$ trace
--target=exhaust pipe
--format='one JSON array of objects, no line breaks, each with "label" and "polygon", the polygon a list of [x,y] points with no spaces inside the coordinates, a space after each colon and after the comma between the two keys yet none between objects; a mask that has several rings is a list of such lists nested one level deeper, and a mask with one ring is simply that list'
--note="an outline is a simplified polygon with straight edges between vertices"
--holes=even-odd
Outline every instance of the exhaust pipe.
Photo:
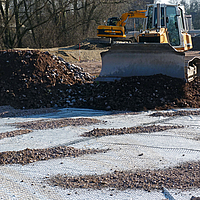
[{"label": "exhaust pipe", "polygon": [[161,27],[161,7],[159,2],[157,5],[157,29],[160,29]]}]

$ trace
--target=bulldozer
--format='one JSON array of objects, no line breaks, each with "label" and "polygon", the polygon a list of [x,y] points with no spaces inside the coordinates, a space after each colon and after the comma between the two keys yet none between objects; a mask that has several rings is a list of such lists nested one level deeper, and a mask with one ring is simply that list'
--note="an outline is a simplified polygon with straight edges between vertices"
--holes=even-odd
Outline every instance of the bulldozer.
[{"label": "bulldozer", "polygon": [[99,25],[97,29],[97,36],[102,38],[103,37],[107,38],[111,38],[114,40],[126,39],[126,26],[125,26],[128,20],[128,19],[133,18],[146,18],[145,14],[146,12],[146,10],[136,10],[134,11],[130,11],[122,14],[120,18],[116,17],[112,17],[107,20],[107,24],[105,25]]},{"label": "bulldozer", "polygon": [[102,67],[100,74],[96,81],[112,81],[121,79],[122,77],[139,76],[146,76],[160,74],[183,79],[189,82],[194,80],[200,73],[200,58],[190,53],[188,57],[185,52],[193,48],[192,44],[191,35],[189,35],[187,26],[184,6],[173,4],[164,4],[158,3],[156,4],[148,4],[145,14],[143,31],[141,30],[136,43],[119,43],[113,44],[109,50],[101,53]]}]

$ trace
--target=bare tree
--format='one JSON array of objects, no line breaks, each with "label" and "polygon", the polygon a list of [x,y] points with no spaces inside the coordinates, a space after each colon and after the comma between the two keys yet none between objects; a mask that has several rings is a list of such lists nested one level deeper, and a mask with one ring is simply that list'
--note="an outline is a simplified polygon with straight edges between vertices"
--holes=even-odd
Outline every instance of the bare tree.
[{"label": "bare tree", "polygon": [[5,0],[0,2],[0,6],[1,24],[0,35],[2,39],[0,43],[3,48],[26,47],[28,46],[33,47],[48,47],[66,45],[77,43],[88,37],[95,37],[97,26],[101,24],[109,17],[116,16],[120,16],[123,12],[128,11],[132,8],[137,7],[141,7],[141,1],[137,0],[95,0],[19,0]]}]

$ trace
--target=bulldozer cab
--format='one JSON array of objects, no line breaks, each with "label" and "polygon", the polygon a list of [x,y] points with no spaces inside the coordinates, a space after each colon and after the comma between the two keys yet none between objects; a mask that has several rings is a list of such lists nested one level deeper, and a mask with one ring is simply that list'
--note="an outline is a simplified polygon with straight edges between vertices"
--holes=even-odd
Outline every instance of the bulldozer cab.
[{"label": "bulldozer cab", "polygon": [[167,6],[166,11],[167,18],[166,23],[167,21],[167,28],[170,44],[173,46],[179,46],[180,44],[180,39],[178,23],[176,7],[171,6]]},{"label": "bulldozer cab", "polygon": [[158,32],[159,32],[161,28],[165,28],[166,30],[168,41],[166,41],[166,43],[170,43],[172,46],[177,47],[181,45],[181,33],[186,31],[185,21],[184,14],[184,8],[180,6],[175,5],[157,4],[150,4],[152,5],[148,5],[146,16],[147,14],[147,16],[145,25],[144,30],[148,30],[150,31],[154,29]]}]

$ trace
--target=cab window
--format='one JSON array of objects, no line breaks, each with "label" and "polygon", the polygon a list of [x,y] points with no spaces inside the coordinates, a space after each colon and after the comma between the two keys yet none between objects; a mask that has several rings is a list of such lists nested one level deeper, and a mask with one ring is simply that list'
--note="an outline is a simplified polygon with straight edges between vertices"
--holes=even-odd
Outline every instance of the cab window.
[{"label": "cab window", "polygon": [[151,6],[150,8],[149,6],[148,12],[147,25],[147,29],[151,29],[152,27],[153,13],[153,6]]},{"label": "cab window", "polygon": [[[161,7],[161,27],[164,27],[165,26],[164,21],[164,7]],[[157,8],[155,8],[155,12],[154,21],[154,25],[157,29]]]},{"label": "cab window", "polygon": [[179,46],[180,44],[180,39],[178,27],[177,18],[176,8],[173,6],[167,6],[166,10],[166,14],[168,18],[167,23],[167,29],[170,42],[171,45],[174,46]]}]

